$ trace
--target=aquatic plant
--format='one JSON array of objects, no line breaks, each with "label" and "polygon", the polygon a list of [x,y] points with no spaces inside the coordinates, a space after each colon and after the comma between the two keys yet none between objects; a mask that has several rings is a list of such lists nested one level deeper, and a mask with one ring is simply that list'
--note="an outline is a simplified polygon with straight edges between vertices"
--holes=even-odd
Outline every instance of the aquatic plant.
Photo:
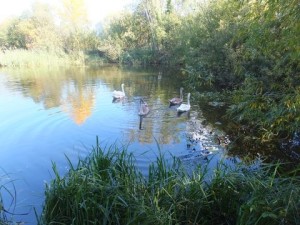
[{"label": "aquatic plant", "polygon": [[[16,206],[16,202],[17,192],[14,183],[11,179],[9,179],[6,172],[4,172],[4,175],[0,175],[0,225],[7,225],[14,224],[14,214],[15,216],[14,211]],[[4,196],[6,197],[4,200]],[[1,172],[3,172],[2,169]]]},{"label": "aquatic plant", "polygon": [[127,152],[126,148],[121,148],[114,145],[109,147],[101,148],[98,143],[87,159],[80,159],[76,167],[68,159],[70,168],[65,176],[60,176],[54,162],[52,167],[56,177],[46,187],[45,193],[46,197],[39,223],[44,224],[168,224],[298,224],[300,220],[300,201],[298,197],[300,193],[299,167],[291,172],[283,172],[281,164],[262,164],[256,167],[243,165],[228,166],[225,162],[220,162],[215,169],[209,170],[207,165],[200,166],[191,173],[187,173],[178,159],[174,158],[169,160],[160,152],[156,161],[150,164],[148,174],[144,175],[136,168],[133,154]]}]

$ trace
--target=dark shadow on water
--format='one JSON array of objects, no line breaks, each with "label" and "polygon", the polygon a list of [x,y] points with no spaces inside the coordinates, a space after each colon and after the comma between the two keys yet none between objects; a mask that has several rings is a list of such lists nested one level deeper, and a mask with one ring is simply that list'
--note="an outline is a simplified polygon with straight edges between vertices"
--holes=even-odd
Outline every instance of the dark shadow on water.
[{"label": "dark shadow on water", "polygon": [[181,117],[183,114],[187,114],[186,115],[189,120],[190,116],[190,111],[186,111],[188,112],[177,112],[177,117]]},{"label": "dark shadow on water", "polygon": [[138,116],[140,117],[139,128],[141,131],[142,129],[142,124],[143,116]]},{"label": "dark shadow on water", "polygon": [[139,125],[139,130],[143,130],[142,126],[143,118],[146,116],[142,115],[139,115],[140,120]]},{"label": "dark shadow on water", "polygon": [[112,103],[119,103],[124,104],[128,102],[128,99],[126,97],[120,98],[114,98],[113,96]]},{"label": "dark shadow on water", "polygon": [[121,102],[124,103],[125,99],[123,98],[115,98],[113,97],[112,103],[117,103]]}]

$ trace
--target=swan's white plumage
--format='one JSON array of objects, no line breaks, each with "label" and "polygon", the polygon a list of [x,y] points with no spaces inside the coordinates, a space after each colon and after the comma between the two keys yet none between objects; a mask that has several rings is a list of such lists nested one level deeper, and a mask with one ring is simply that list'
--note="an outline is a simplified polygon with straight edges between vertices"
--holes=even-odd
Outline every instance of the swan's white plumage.
[{"label": "swan's white plumage", "polygon": [[187,104],[181,104],[177,109],[178,112],[184,112],[189,111],[191,107],[190,104],[190,93],[188,93],[187,98]]},{"label": "swan's white plumage", "polygon": [[118,91],[114,90],[113,93],[113,98],[117,98],[116,99],[125,97],[124,84],[121,84],[122,91]]}]

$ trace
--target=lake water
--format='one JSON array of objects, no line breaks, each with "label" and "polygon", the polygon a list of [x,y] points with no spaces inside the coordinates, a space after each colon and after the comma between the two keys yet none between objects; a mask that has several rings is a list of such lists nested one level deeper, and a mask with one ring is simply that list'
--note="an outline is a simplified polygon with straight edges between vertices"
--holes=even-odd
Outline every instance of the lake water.
[{"label": "lake water", "polygon": [[[105,66],[96,68],[79,68],[39,70],[26,70],[22,69],[6,70],[0,70],[0,143],[1,147],[0,168],[0,185],[4,184],[11,192],[16,191],[14,200],[3,187],[1,191],[6,209],[15,213],[29,213],[25,216],[14,216],[18,220],[23,221],[27,224],[36,224],[33,207],[40,213],[44,197],[45,182],[49,182],[53,178],[52,167],[54,161],[62,175],[68,170],[67,156],[75,165],[78,158],[86,156],[95,144],[97,135],[102,146],[109,146],[114,143],[118,145],[128,145],[128,150],[134,153],[137,160],[137,164],[143,173],[147,172],[149,163],[155,160],[159,152],[168,153],[180,158],[188,165],[192,165],[207,162],[207,157],[213,157],[214,160],[225,156],[223,149],[214,142],[213,134],[220,132],[212,125],[204,125],[202,111],[191,96],[191,111],[178,116],[176,107],[169,107],[169,99],[179,95],[179,88],[183,86],[180,73],[176,74],[169,71],[154,69],[135,69],[121,68],[114,66]],[[143,118],[141,129],[139,129],[140,119],[138,115],[140,98],[144,99],[150,107],[150,112],[147,117]],[[125,86],[126,98],[121,101],[113,102],[112,94],[113,90],[120,90],[123,82]],[[190,138],[198,139],[197,143],[191,143]],[[184,89],[184,103],[188,94]]]}]

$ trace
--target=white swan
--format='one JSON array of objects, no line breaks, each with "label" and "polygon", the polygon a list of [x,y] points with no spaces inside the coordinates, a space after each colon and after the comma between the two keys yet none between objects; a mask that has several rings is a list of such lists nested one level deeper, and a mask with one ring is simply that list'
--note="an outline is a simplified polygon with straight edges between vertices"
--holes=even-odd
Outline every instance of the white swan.
[{"label": "white swan", "polygon": [[124,84],[122,83],[121,85],[122,91],[118,91],[114,90],[113,93],[113,98],[117,99],[124,98],[125,97]]},{"label": "white swan", "polygon": [[182,91],[183,93],[183,89],[181,86],[180,91],[180,97],[178,98],[179,97],[175,97],[169,100],[170,104],[170,106],[175,105],[180,105],[183,101],[183,95]]},{"label": "white swan", "polygon": [[190,93],[188,93],[187,98],[187,104],[181,104],[177,109],[178,112],[184,112],[189,111],[191,107],[190,104]]},{"label": "white swan", "polygon": [[138,116],[146,116],[149,112],[150,110],[147,103],[141,98],[140,101],[140,110],[138,114],[140,115]]}]

